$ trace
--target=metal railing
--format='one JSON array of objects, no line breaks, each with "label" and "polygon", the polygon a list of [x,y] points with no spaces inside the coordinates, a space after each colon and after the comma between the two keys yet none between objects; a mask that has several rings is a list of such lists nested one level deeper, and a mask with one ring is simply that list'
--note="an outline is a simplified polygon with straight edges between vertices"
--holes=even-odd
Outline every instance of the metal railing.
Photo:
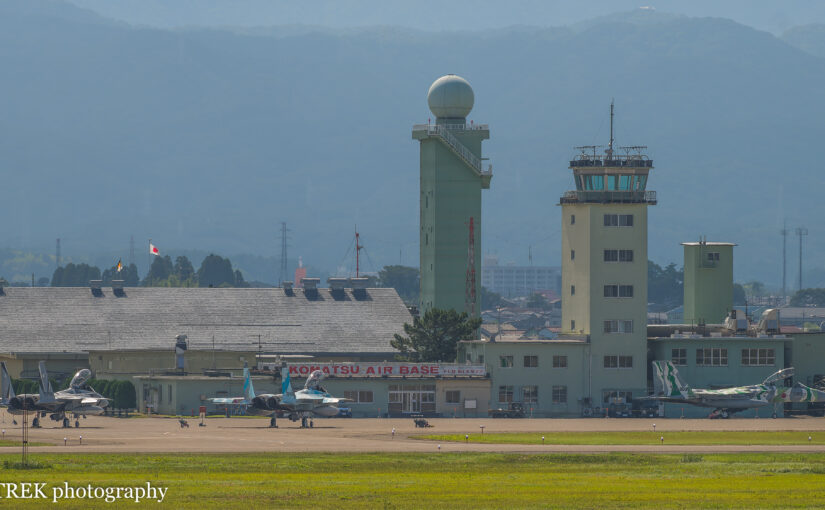
[{"label": "metal railing", "polygon": [[574,190],[565,192],[561,198],[561,203],[589,202],[604,203],[640,203],[657,204],[656,191],[584,191]]},{"label": "metal railing", "polygon": [[[486,172],[482,167],[481,160],[476,156],[451,133],[450,126],[454,126],[464,130],[468,130],[466,125],[446,125],[431,124],[427,125],[414,126],[414,129],[426,130],[427,134],[433,136],[437,136],[467,164],[482,176],[492,175],[491,167]],[[478,128],[473,127],[473,129],[482,129]]]}]

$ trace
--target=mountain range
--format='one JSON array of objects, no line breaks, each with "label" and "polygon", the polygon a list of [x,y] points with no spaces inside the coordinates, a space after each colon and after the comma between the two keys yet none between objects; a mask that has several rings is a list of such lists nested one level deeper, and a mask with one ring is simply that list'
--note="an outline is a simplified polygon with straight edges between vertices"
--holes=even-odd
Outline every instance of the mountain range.
[{"label": "mountain range", "polygon": [[[388,26],[349,29],[296,26],[167,29],[130,25],[57,0],[6,0],[0,4],[0,174],[5,222],[0,222],[1,247],[49,254],[60,236],[66,255],[127,254],[130,236],[172,250],[279,257],[281,221],[290,229],[289,256],[330,272],[352,266],[352,240],[356,225],[367,248],[367,272],[388,264],[418,265],[418,146],[410,137],[412,124],[428,121],[427,88],[440,75],[453,72],[470,80],[477,98],[470,120],[490,124],[491,138],[483,148],[493,165],[492,188],[483,195],[482,251],[516,263],[559,264],[559,196],[573,185],[568,163],[578,145],[607,144],[609,101],[615,100],[617,145],[646,145],[655,165],[647,188],[657,191],[659,204],[650,210],[649,256],[658,262],[682,261],[680,242],[699,239],[736,242],[736,279],[780,283],[782,250],[780,228],[808,227],[804,245],[805,276],[825,282],[823,206],[817,147],[823,138],[825,61],[811,37],[796,39],[794,29],[777,36],[725,19],[673,15],[647,9],[614,14],[560,27],[517,26],[485,31],[431,32]],[[789,283],[796,276],[797,238],[789,241]]]}]

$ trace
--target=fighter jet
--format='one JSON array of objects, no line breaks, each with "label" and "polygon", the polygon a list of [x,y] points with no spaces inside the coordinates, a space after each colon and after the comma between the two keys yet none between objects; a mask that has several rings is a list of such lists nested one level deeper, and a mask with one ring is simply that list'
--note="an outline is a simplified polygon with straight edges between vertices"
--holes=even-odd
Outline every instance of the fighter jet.
[{"label": "fighter jet", "polygon": [[40,361],[39,366],[40,378],[39,393],[15,395],[5,363],[0,361],[0,405],[6,406],[9,413],[13,415],[21,415],[24,411],[33,412],[35,417],[32,422],[32,426],[36,427],[40,426],[40,418],[48,415],[54,421],[62,422],[63,427],[69,427],[71,423],[66,413],[72,413],[75,419],[75,428],[80,426],[77,416],[96,415],[102,414],[109,401],[86,384],[91,377],[91,372],[87,369],[82,369],[75,374],[68,389],[54,392],[48,377],[44,361]]},{"label": "fighter jet", "polygon": [[776,405],[785,402],[806,402],[825,401],[825,392],[804,385],[798,382],[791,387],[781,386],[777,386],[777,383],[793,376],[795,370],[791,367],[780,370],[768,377],[760,384],[715,390],[707,389],[692,389],[680,379],[678,371],[671,361],[653,361],[654,395],[648,398],[664,402],[688,403],[696,406],[714,408],[709,417],[728,418],[731,414],[748,409],[774,405],[773,417],[777,416]]},{"label": "fighter jet", "polygon": [[285,414],[292,422],[300,420],[303,428],[315,426],[310,418],[316,416],[330,417],[338,414],[338,404],[351,401],[350,399],[333,397],[319,384],[325,374],[319,370],[312,372],[306,382],[304,388],[296,392],[293,390],[288,372],[283,382],[280,394],[255,394],[250,376],[249,369],[244,367],[244,396],[232,398],[213,398],[209,399],[212,403],[230,406],[244,406],[248,414],[270,417],[270,427],[277,428],[276,418],[279,413]]}]

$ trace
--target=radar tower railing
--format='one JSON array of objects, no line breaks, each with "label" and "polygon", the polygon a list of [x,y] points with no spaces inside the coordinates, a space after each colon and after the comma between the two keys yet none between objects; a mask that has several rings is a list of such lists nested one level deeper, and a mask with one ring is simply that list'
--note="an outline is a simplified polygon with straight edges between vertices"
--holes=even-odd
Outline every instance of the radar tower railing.
[{"label": "radar tower railing", "polygon": [[428,124],[426,125],[415,126],[416,129],[426,129],[428,135],[433,135],[437,137],[463,161],[480,175],[484,176],[493,174],[491,168],[485,171],[482,166],[481,160],[476,156],[451,133],[449,128],[466,130],[485,129],[486,126],[481,127],[469,126],[462,124],[450,125]]}]

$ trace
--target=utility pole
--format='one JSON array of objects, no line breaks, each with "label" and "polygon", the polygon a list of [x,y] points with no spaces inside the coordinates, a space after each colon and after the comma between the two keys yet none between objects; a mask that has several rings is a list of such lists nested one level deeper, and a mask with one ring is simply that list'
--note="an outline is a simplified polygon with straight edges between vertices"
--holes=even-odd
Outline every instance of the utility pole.
[{"label": "utility pole", "polygon": [[783,228],[779,231],[783,238],[782,245],[783,250],[782,253],[782,289],[783,303],[784,305],[787,296],[786,291],[786,243],[787,235],[790,233],[784,224]]},{"label": "utility pole", "polygon": [[804,227],[799,227],[796,229],[796,233],[799,237],[799,286],[798,290],[802,290],[802,256],[803,240],[803,236],[808,236],[808,229]]}]

